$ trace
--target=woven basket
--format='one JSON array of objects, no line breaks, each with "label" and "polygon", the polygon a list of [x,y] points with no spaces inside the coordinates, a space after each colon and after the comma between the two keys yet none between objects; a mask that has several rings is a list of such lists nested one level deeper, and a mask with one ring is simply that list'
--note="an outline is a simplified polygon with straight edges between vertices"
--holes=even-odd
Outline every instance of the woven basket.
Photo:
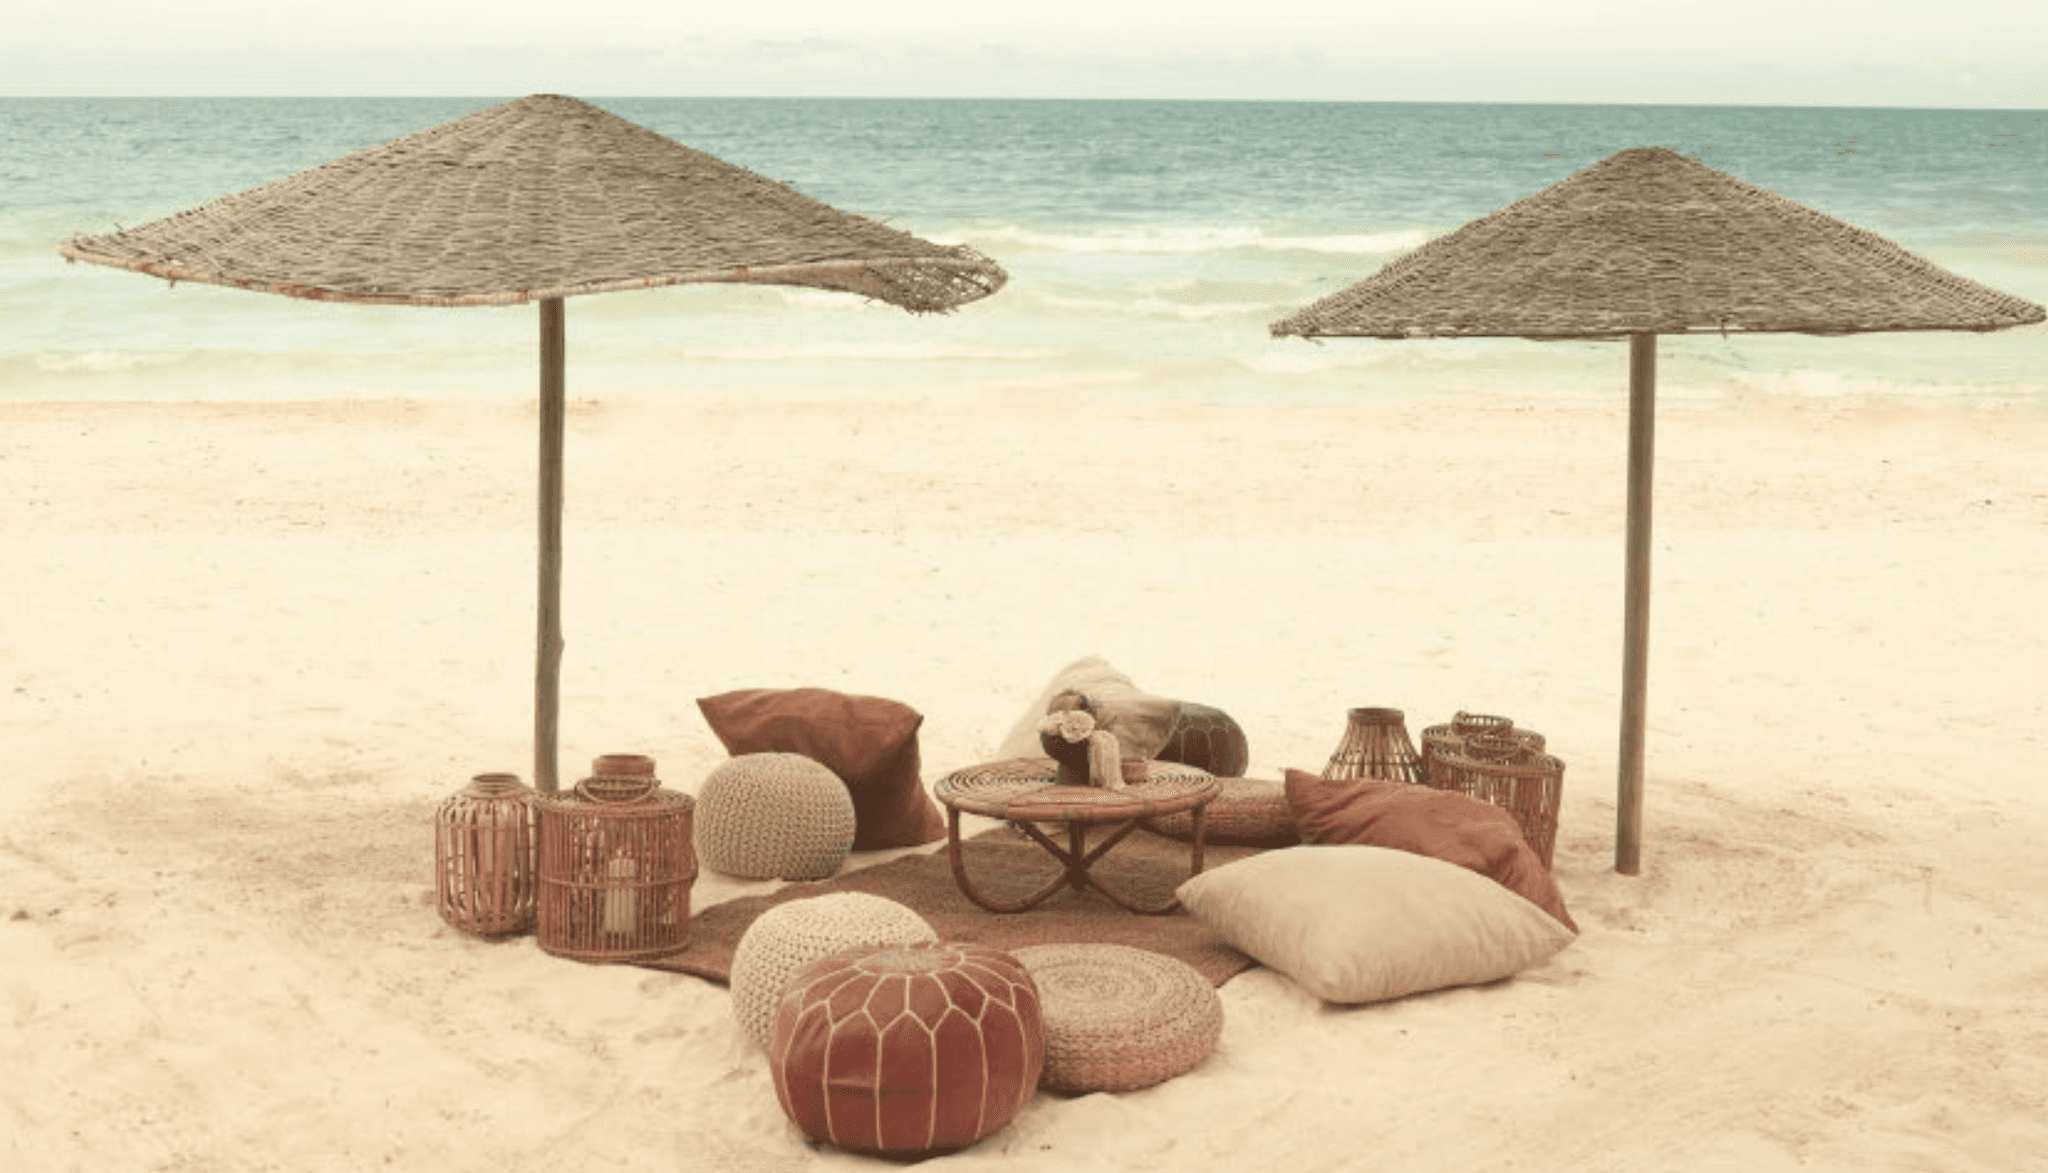
[{"label": "woven basket", "polygon": [[1012,951],[1037,985],[1046,1031],[1045,1065],[1039,1086],[1064,1093],[1125,1092],[1152,1086],[1194,1068],[1212,1051],[1220,1035],[1225,1011],[1213,984],[1184,962],[1158,953],[1122,945],[1101,943],[1032,945]]},{"label": "woven basket", "polygon": [[[1298,845],[1301,841],[1281,781],[1222,777],[1216,797],[1206,806],[1204,836],[1207,845],[1274,848]],[[1193,840],[1193,816],[1191,810],[1147,818],[1141,823],[1147,830],[1185,843]]]},{"label": "woven basket", "polygon": [[1513,720],[1505,716],[1471,713],[1460,711],[1450,723],[1426,727],[1422,733],[1420,782],[1433,786],[1430,776],[1432,760],[1439,751],[1461,749],[1468,738],[1477,735],[1511,736],[1533,752],[1543,752],[1546,747],[1545,737],[1533,730],[1517,728]]},{"label": "woven basket", "polygon": [[[698,873],[692,839],[693,797],[661,790],[649,761],[643,774],[634,762],[627,773],[599,773],[582,781],[567,795],[539,795],[540,845],[537,938],[542,949],[554,955],[592,962],[623,962],[667,955],[688,945],[691,888]],[[600,771],[617,761],[617,755],[597,760]]]},{"label": "woven basket", "polygon": [[1443,749],[1431,762],[1430,785],[1437,789],[1456,792],[1491,803],[1508,811],[1517,821],[1526,840],[1548,870],[1552,862],[1564,766],[1558,758],[1530,749],[1524,741],[1497,735],[1480,735],[1468,738],[1458,750]]}]

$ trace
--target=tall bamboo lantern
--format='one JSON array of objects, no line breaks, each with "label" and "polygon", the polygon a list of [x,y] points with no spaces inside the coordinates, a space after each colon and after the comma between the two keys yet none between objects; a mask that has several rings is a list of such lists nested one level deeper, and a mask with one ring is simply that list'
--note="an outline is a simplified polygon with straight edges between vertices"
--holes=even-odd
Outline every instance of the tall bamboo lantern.
[{"label": "tall bamboo lantern", "polygon": [[436,873],[440,916],[454,928],[484,936],[502,936],[526,931],[533,926],[536,902],[536,845],[538,839],[533,791],[510,773],[477,774],[468,785],[445,800],[436,814]]}]

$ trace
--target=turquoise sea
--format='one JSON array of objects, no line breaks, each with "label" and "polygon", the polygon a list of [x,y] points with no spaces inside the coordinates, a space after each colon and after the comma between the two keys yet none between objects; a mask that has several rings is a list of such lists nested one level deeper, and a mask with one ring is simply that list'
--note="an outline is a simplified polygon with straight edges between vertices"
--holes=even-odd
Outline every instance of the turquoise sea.
[{"label": "turquoise sea", "polygon": [[[1422,395],[1449,390],[1605,398],[1625,385],[1625,361],[1615,344],[1468,340],[1417,342],[1271,340],[1266,324],[1426,241],[1631,145],[1667,145],[1771,191],[1879,233],[1958,273],[2036,302],[2048,302],[2048,111],[1368,103],[589,98],[615,113],[840,206],[937,240],[968,243],[1004,264],[1012,281],[999,295],[949,316],[918,318],[850,297],[811,291],[697,286],[573,299],[569,304],[570,396],[754,391],[796,395],[855,389],[1080,393],[1238,400]],[[533,307],[426,309],[321,304],[66,264],[55,249],[67,236],[137,224],[487,106],[502,98],[68,99],[0,99],[0,399],[228,399],[532,395],[535,357]],[[1709,403],[1729,394],[1948,396],[1964,402],[2021,398],[2048,407],[2048,327],[1992,333],[1663,339],[1659,382],[1667,401]]]}]

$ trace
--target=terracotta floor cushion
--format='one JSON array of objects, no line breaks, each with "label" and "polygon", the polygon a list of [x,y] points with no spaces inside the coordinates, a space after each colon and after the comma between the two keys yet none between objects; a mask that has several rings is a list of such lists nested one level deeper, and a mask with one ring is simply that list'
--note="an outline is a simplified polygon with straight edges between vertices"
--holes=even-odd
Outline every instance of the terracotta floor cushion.
[{"label": "terracotta floor cushion", "polygon": [[770,1058],[777,1096],[785,1112],[810,1138],[842,1149],[911,1161],[963,1149],[1002,1129],[1037,1090],[1045,1058],[1046,1036],[1036,986],[1020,962],[1008,953],[975,943],[845,950],[808,968],[789,984],[778,1010]]},{"label": "terracotta floor cushion", "polygon": [[1515,817],[1498,806],[1462,794],[1394,781],[1374,779],[1333,780],[1296,770],[1287,770],[1285,788],[1298,831],[1305,843],[1366,845],[1399,849],[1444,860],[1489,877],[1534,903],[1570,929],[1577,930],[1550,872],[1527,842]]}]

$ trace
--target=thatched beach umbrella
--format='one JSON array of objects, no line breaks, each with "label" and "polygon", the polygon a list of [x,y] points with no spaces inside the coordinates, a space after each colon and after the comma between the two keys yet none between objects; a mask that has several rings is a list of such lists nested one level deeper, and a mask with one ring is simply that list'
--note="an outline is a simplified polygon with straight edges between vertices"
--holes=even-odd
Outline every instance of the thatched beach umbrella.
[{"label": "thatched beach umbrella", "polygon": [[1633,875],[1640,866],[1656,335],[1662,333],[1793,332],[1815,334],[1923,330],[1993,330],[2043,321],[2043,308],[1952,274],[1876,235],[1764,191],[1666,148],[1627,149],[1398,258],[1372,276],[1271,325],[1277,336],[1627,338],[1630,342],[1630,430],[1624,644],[1616,868]]},{"label": "thatched beach umbrella", "polygon": [[563,301],[568,296],[687,283],[781,284],[849,291],[923,313],[947,310],[998,291],[1007,277],[999,266],[969,248],[938,245],[827,205],[573,98],[541,94],[501,104],[132,229],[69,240],[62,255],[170,279],[204,282],[315,300],[434,306],[540,303],[540,554],[534,781],[544,791],[556,790],[556,723],[561,636],[559,615],[565,343]]}]

